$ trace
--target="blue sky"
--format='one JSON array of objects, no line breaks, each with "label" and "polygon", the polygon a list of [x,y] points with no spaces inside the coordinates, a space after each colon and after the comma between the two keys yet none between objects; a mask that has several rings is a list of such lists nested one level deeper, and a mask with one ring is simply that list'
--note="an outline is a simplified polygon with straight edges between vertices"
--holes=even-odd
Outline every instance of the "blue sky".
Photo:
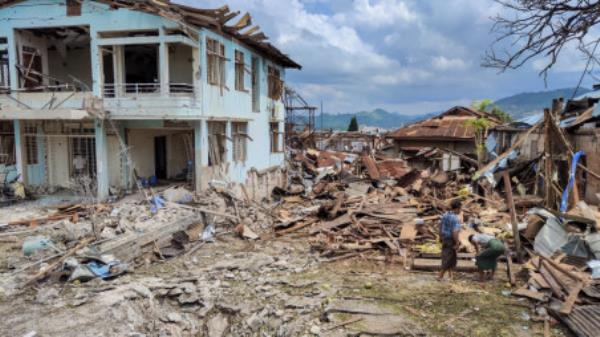
[{"label": "blue sky", "polygon": [[[381,108],[405,114],[417,114],[442,110],[455,105],[468,104],[474,99],[490,98],[496,99],[525,91],[536,91],[575,86],[584,66],[584,61],[574,48],[568,48],[545,83],[538,73],[542,61],[538,60],[527,64],[521,69],[500,74],[495,69],[485,69],[480,66],[482,55],[496,36],[489,34],[492,24],[491,17],[505,10],[491,0],[249,0],[205,1],[177,0],[179,2],[201,7],[219,7],[226,3],[233,10],[248,11],[273,43],[303,66],[301,71],[289,70],[286,81],[316,106],[323,99],[326,112],[352,112]],[[591,79],[583,83],[590,87]]]}]

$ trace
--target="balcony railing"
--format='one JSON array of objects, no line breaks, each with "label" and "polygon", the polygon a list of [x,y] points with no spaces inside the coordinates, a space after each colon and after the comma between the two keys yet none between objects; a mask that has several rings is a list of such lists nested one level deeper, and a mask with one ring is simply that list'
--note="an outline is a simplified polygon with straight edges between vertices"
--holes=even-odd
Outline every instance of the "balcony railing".
[{"label": "balcony railing", "polygon": [[[153,94],[160,94],[160,83],[132,83],[116,84],[110,83],[103,86],[103,96],[110,98],[121,96],[121,95],[126,97]],[[192,84],[182,83],[169,83],[169,93],[180,94],[192,94],[194,91],[194,87]]]}]

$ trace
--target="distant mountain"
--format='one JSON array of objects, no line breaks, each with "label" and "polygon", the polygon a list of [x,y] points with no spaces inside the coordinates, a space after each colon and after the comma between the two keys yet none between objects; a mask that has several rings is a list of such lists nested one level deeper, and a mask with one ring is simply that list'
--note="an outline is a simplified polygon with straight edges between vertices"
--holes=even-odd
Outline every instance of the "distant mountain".
[{"label": "distant mountain", "polygon": [[[514,117],[512,119],[519,119],[536,113],[543,112],[543,108],[550,108],[553,99],[562,97],[567,100],[574,96],[575,88],[565,88],[550,91],[530,92],[522,93],[497,100],[495,104]],[[592,90],[585,88],[579,88],[575,96],[581,95],[589,92]]]},{"label": "distant mountain", "polygon": [[435,115],[436,114],[404,115],[397,113],[389,112],[383,109],[376,109],[372,111],[365,111],[354,113],[350,113],[334,114],[324,113],[322,118],[320,114],[315,115],[315,123],[317,129],[321,129],[321,119],[323,122],[323,129],[346,130],[353,116],[356,116],[358,121],[359,127],[366,126],[375,127],[392,130],[413,122]]},{"label": "distant mountain", "polygon": [[[315,118],[316,129],[321,129],[321,120],[323,120],[323,129],[346,130],[353,116],[357,116],[359,127],[368,126],[391,130],[396,129],[408,124],[438,115],[441,112],[436,112],[424,114],[409,115],[391,112],[381,109],[376,109],[371,111],[363,111],[355,113],[348,113],[332,114],[326,113],[321,116],[318,112]],[[544,108],[551,106],[552,99],[562,97],[569,100],[573,95],[575,88],[564,88],[555,90],[536,92],[528,92],[515,95],[497,100],[495,104],[511,115],[515,119],[519,119],[535,113],[542,112]],[[579,88],[575,96],[585,94],[592,90],[585,88]]]}]

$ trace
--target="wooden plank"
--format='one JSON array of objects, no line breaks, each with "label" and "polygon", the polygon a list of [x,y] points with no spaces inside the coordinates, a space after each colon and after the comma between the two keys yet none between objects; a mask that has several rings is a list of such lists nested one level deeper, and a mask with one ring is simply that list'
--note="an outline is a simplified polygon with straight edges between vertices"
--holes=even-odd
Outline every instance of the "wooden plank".
[{"label": "wooden plank", "polygon": [[509,175],[508,170],[504,170],[502,174],[503,178],[507,201],[511,216],[511,221],[513,236],[515,243],[515,247],[517,255],[517,259],[519,263],[522,263],[522,252],[520,239],[520,235],[518,229],[518,223],[512,191],[512,187]]},{"label": "wooden plank", "polygon": [[541,292],[534,291],[527,289],[526,285],[512,292],[512,294],[516,296],[525,297],[542,302],[547,301],[547,295]]},{"label": "wooden plank", "polygon": [[516,280],[512,258],[509,253],[506,257],[507,265],[507,273],[509,281],[512,287],[516,285]]},{"label": "wooden plank", "polygon": [[535,281],[540,288],[543,289],[550,289],[550,285],[548,283],[543,277],[541,274],[537,273],[532,273],[530,276],[530,280],[531,280]]},{"label": "wooden plank", "polygon": [[79,250],[85,247],[95,239],[91,237],[83,240],[79,242],[76,246],[72,248],[64,254],[61,258],[49,265],[42,269],[24,284],[24,288],[31,285],[47,276],[48,274],[63,264],[65,260],[73,255]]},{"label": "wooden plank", "polygon": [[275,231],[275,236],[280,236],[294,232],[311,225],[313,224],[318,220],[314,219],[308,219],[308,220],[301,222],[299,222],[292,226],[288,228],[281,230]]},{"label": "wooden plank", "polygon": [[366,167],[370,178],[374,180],[378,180],[381,178],[379,170],[375,162],[371,157],[367,155],[362,155],[361,159],[363,163]]},{"label": "wooden plank", "polygon": [[320,225],[310,230],[309,234],[315,234],[324,231],[329,231],[341,226],[349,224],[352,222],[350,215],[350,214],[347,213],[331,221],[321,223]]},{"label": "wooden plank", "polygon": [[403,241],[414,241],[417,235],[416,223],[413,221],[414,222],[405,223],[402,227],[402,229],[400,235],[400,240]]},{"label": "wooden plank", "polygon": [[569,293],[568,297],[567,298],[563,304],[560,309],[560,313],[564,315],[568,315],[571,313],[573,306],[578,298],[580,292],[583,288],[584,287],[584,283],[580,281],[576,285]]},{"label": "wooden plank", "polygon": [[560,286],[548,270],[548,268],[545,262],[546,261],[541,261],[540,273],[549,286],[553,293],[558,299],[562,299],[564,296],[564,294]]},{"label": "wooden plank", "polygon": [[[425,259],[417,258],[412,261],[411,269],[415,270],[436,271],[440,270],[441,264],[441,260],[437,259]],[[477,271],[477,268],[472,261],[468,260],[458,260],[457,263],[456,271],[467,272],[473,272]]]}]

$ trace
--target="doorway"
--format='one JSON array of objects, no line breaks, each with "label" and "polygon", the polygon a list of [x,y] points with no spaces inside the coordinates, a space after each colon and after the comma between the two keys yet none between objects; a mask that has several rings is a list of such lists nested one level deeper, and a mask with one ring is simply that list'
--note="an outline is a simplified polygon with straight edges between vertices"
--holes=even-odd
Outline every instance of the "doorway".
[{"label": "doorway", "polygon": [[166,136],[160,136],[154,138],[155,160],[155,175],[157,179],[167,179],[167,166],[166,143]]}]

